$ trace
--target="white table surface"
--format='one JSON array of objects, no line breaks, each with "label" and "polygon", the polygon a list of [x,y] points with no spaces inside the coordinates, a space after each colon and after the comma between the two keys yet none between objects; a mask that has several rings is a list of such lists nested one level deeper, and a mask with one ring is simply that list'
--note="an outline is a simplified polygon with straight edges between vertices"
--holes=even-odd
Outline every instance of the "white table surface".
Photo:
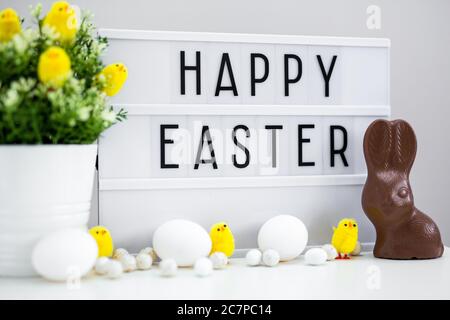
[{"label": "white table surface", "polygon": [[149,271],[139,271],[125,274],[119,279],[111,280],[101,276],[91,275],[81,280],[79,286],[62,283],[52,283],[39,278],[0,278],[0,299],[337,299],[450,299],[450,252],[448,247],[442,258],[432,260],[398,261],[375,259],[370,252],[348,260],[332,261],[320,266],[309,266],[305,264],[303,256],[296,260],[273,267],[247,267],[244,259],[232,259],[227,269],[215,271],[210,277],[198,278],[190,268],[179,269],[177,276],[170,278],[161,277],[156,265]]}]

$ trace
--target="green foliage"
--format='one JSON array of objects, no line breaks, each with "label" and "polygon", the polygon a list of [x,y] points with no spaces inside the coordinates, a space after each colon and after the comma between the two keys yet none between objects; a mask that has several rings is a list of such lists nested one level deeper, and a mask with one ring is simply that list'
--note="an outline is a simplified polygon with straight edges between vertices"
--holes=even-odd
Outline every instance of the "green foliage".
[{"label": "green foliage", "polygon": [[[37,30],[27,29],[7,43],[0,43],[0,144],[89,144],[94,142],[103,131],[118,121],[125,119],[126,115],[122,110],[115,112],[107,103],[107,97],[102,91],[102,81],[96,80],[96,76],[104,67],[101,59],[101,55],[107,47],[107,39],[99,36],[94,36],[95,29],[91,22],[91,18],[87,13],[83,13],[80,26],[75,40],[72,44],[60,44],[53,30],[42,26],[42,20],[40,16],[40,5],[32,10],[32,16],[36,18]],[[40,54],[50,46],[56,45],[63,47],[71,59],[72,75],[61,88],[56,89],[39,82],[37,75],[37,65]]]},{"label": "green foliage", "polygon": [[76,45],[65,47],[65,49],[69,56],[73,65],[72,68],[75,77],[86,80],[86,85],[90,86],[95,77],[104,67],[100,58],[100,54],[107,48],[107,38],[99,36],[93,39],[91,35],[95,30],[95,26],[90,22],[90,17],[86,15],[83,16],[81,24],[76,37]]}]

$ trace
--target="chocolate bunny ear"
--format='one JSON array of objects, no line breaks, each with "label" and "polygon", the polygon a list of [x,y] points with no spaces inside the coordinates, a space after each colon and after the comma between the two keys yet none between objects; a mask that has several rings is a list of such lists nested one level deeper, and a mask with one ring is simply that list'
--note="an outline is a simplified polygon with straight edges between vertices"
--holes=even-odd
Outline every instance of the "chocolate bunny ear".
[{"label": "chocolate bunny ear", "polygon": [[364,138],[364,153],[369,172],[373,170],[387,170],[390,166],[390,157],[393,145],[393,139],[392,126],[390,122],[385,120],[379,120],[373,121],[366,131]]},{"label": "chocolate bunny ear", "polygon": [[406,121],[402,120],[397,120],[392,122],[392,125],[394,129],[394,145],[392,157],[392,166],[398,170],[409,174],[416,156],[417,144],[416,138],[414,132],[412,128]]},{"label": "chocolate bunny ear", "polygon": [[413,130],[407,122],[403,120],[388,121],[384,120],[375,120],[368,128],[365,134],[364,141],[364,154],[369,171],[376,170],[386,170],[390,169],[409,174],[415,158],[417,145],[415,135]]}]

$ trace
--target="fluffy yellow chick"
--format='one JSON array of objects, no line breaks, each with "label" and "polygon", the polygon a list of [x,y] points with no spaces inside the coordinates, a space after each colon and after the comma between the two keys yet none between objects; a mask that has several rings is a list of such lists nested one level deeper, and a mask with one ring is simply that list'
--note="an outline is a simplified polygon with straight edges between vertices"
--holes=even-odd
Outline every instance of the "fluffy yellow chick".
[{"label": "fluffy yellow chick", "polygon": [[70,75],[71,73],[71,64],[70,59],[67,54],[62,48],[53,46],[49,48],[44,52],[40,56],[38,64],[38,76],[41,82],[52,86],[57,88],[61,87]]},{"label": "fluffy yellow chick", "polygon": [[20,20],[15,10],[8,8],[0,11],[0,42],[6,42],[12,39],[14,35],[21,32],[21,25]]},{"label": "fluffy yellow chick", "polygon": [[[338,252],[338,257],[335,259],[350,259],[348,255],[355,249],[358,239],[358,225],[354,219],[344,218],[339,223],[337,228],[333,227],[334,233],[332,237],[332,244]],[[344,256],[340,255],[343,254]]]},{"label": "fluffy yellow chick", "polygon": [[128,76],[128,71],[126,67],[123,63],[114,63],[116,64],[111,64],[107,66],[100,72],[99,76],[103,76],[105,79],[105,86],[102,90],[109,96],[113,96],[117,94],[121,89],[125,82]]},{"label": "fluffy yellow chick", "polygon": [[98,247],[98,257],[110,257],[113,255],[114,247],[112,238],[111,234],[108,229],[102,226],[95,226],[89,230],[89,233],[93,236],[97,243]]},{"label": "fluffy yellow chick", "polygon": [[235,248],[234,241],[234,237],[228,225],[224,222],[220,222],[213,225],[210,230],[210,235],[212,242],[212,248],[210,254],[212,254],[216,252],[220,252],[224,253],[229,258],[233,253]]},{"label": "fluffy yellow chick", "polygon": [[73,41],[77,32],[77,23],[76,14],[73,8],[65,1],[58,1],[54,2],[50,10],[46,16],[43,21],[43,26],[48,26],[54,28],[59,35],[59,40],[66,43]]}]

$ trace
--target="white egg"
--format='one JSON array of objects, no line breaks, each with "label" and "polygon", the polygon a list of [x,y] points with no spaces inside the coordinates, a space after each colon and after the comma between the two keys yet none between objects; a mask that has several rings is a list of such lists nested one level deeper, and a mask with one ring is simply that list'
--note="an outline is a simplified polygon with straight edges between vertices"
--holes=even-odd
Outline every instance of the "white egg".
[{"label": "white egg", "polygon": [[327,253],[324,249],[320,248],[312,248],[307,251],[305,255],[305,262],[310,265],[321,265],[325,263],[326,262],[328,257]]},{"label": "white egg", "polygon": [[129,254],[127,250],[123,248],[119,248],[115,250],[113,254],[113,259],[117,259],[119,260],[122,256],[127,255]]},{"label": "white egg", "polygon": [[209,234],[199,225],[190,221],[179,219],[169,221],[158,227],[153,236],[153,246],[159,258],[163,260],[168,259],[174,259],[178,266],[193,266],[197,259],[208,256],[211,250],[212,244]]},{"label": "white egg", "polygon": [[260,250],[256,249],[252,249],[248,251],[246,255],[246,261],[247,265],[252,266],[256,266],[260,265],[262,258],[262,254]]},{"label": "white egg", "polygon": [[355,248],[351,253],[352,256],[356,256],[360,255],[362,248],[361,249],[361,244],[358,240],[357,242]]},{"label": "white egg", "polygon": [[337,251],[333,245],[329,244],[326,244],[322,246],[322,248],[327,254],[327,260],[330,261],[335,259],[338,255]]},{"label": "white egg", "polygon": [[153,262],[155,262],[158,258],[155,251],[152,247],[147,247],[143,249],[138,253],[142,253],[147,254],[151,256]]},{"label": "white egg", "polygon": [[280,261],[289,261],[299,256],[305,248],[308,240],[308,233],[307,229],[301,220],[291,215],[280,215],[272,218],[265,223],[264,224],[259,231],[258,236],[258,243],[259,249],[263,252],[268,249],[273,249],[277,251],[280,257]]},{"label": "white egg", "polygon": [[176,261],[173,259],[164,259],[166,260],[162,260],[159,264],[160,274],[165,277],[171,277],[176,275],[178,267]]},{"label": "white egg", "polygon": [[120,261],[114,260],[110,260],[108,264],[107,265],[107,270],[106,274],[108,278],[115,279],[119,277],[123,274],[123,269],[122,264]]},{"label": "white egg", "polygon": [[197,276],[201,277],[205,277],[211,275],[213,271],[213,265],[212,261],[208,258],[202,257],[204,258],[200,258],[195,262],[194,266],[194,270]]},{"label": "white egg", "polygon": [[139,253],[136,258],[137,268],[141,270],[147,270],[151,268],[153,262],[152,258],[149,254],[143,253]]},{"label": "white egg", "polygon": [[106,257],[99,257],[96,261],[94,268],[95,272],[100,275],[102,275],[106,274],[108,269],[108,265],[110,261],[110,259]]},{"label": "white egg", "polygon": [[124,255],[118,260],[121,262],[122,266],[124,272],[131,272],[136,270],[137,266],[136,258],[133,256],[129,254],[125,255]]},{"label": "white egg", "polygon": [[280,261],[280,257],[279,253],[276,250],[270,249],[266,250],[265,250],[262,255],[262,259],[263,263],[267,266],[272,267],[276,266]]},{"label": "white egg", "polygon": [[93,267],[96,261],[98,253],[98,249],[97,244],[93,237],[85,230],[81,229],[66,229],[51,233],[39,240],[34,249],[31,257],[33,266],[36,272],[43,277],[49,280],[56,281],[63,281],[75,277],[81,277],[87,274]]},{"label": "white egg", "polygon": [[226,267],[226,266],[228,263],[228,257],[222,252],[214,252],[210,257],[210,259],[212,263],[214,268],[218,269]]}]

